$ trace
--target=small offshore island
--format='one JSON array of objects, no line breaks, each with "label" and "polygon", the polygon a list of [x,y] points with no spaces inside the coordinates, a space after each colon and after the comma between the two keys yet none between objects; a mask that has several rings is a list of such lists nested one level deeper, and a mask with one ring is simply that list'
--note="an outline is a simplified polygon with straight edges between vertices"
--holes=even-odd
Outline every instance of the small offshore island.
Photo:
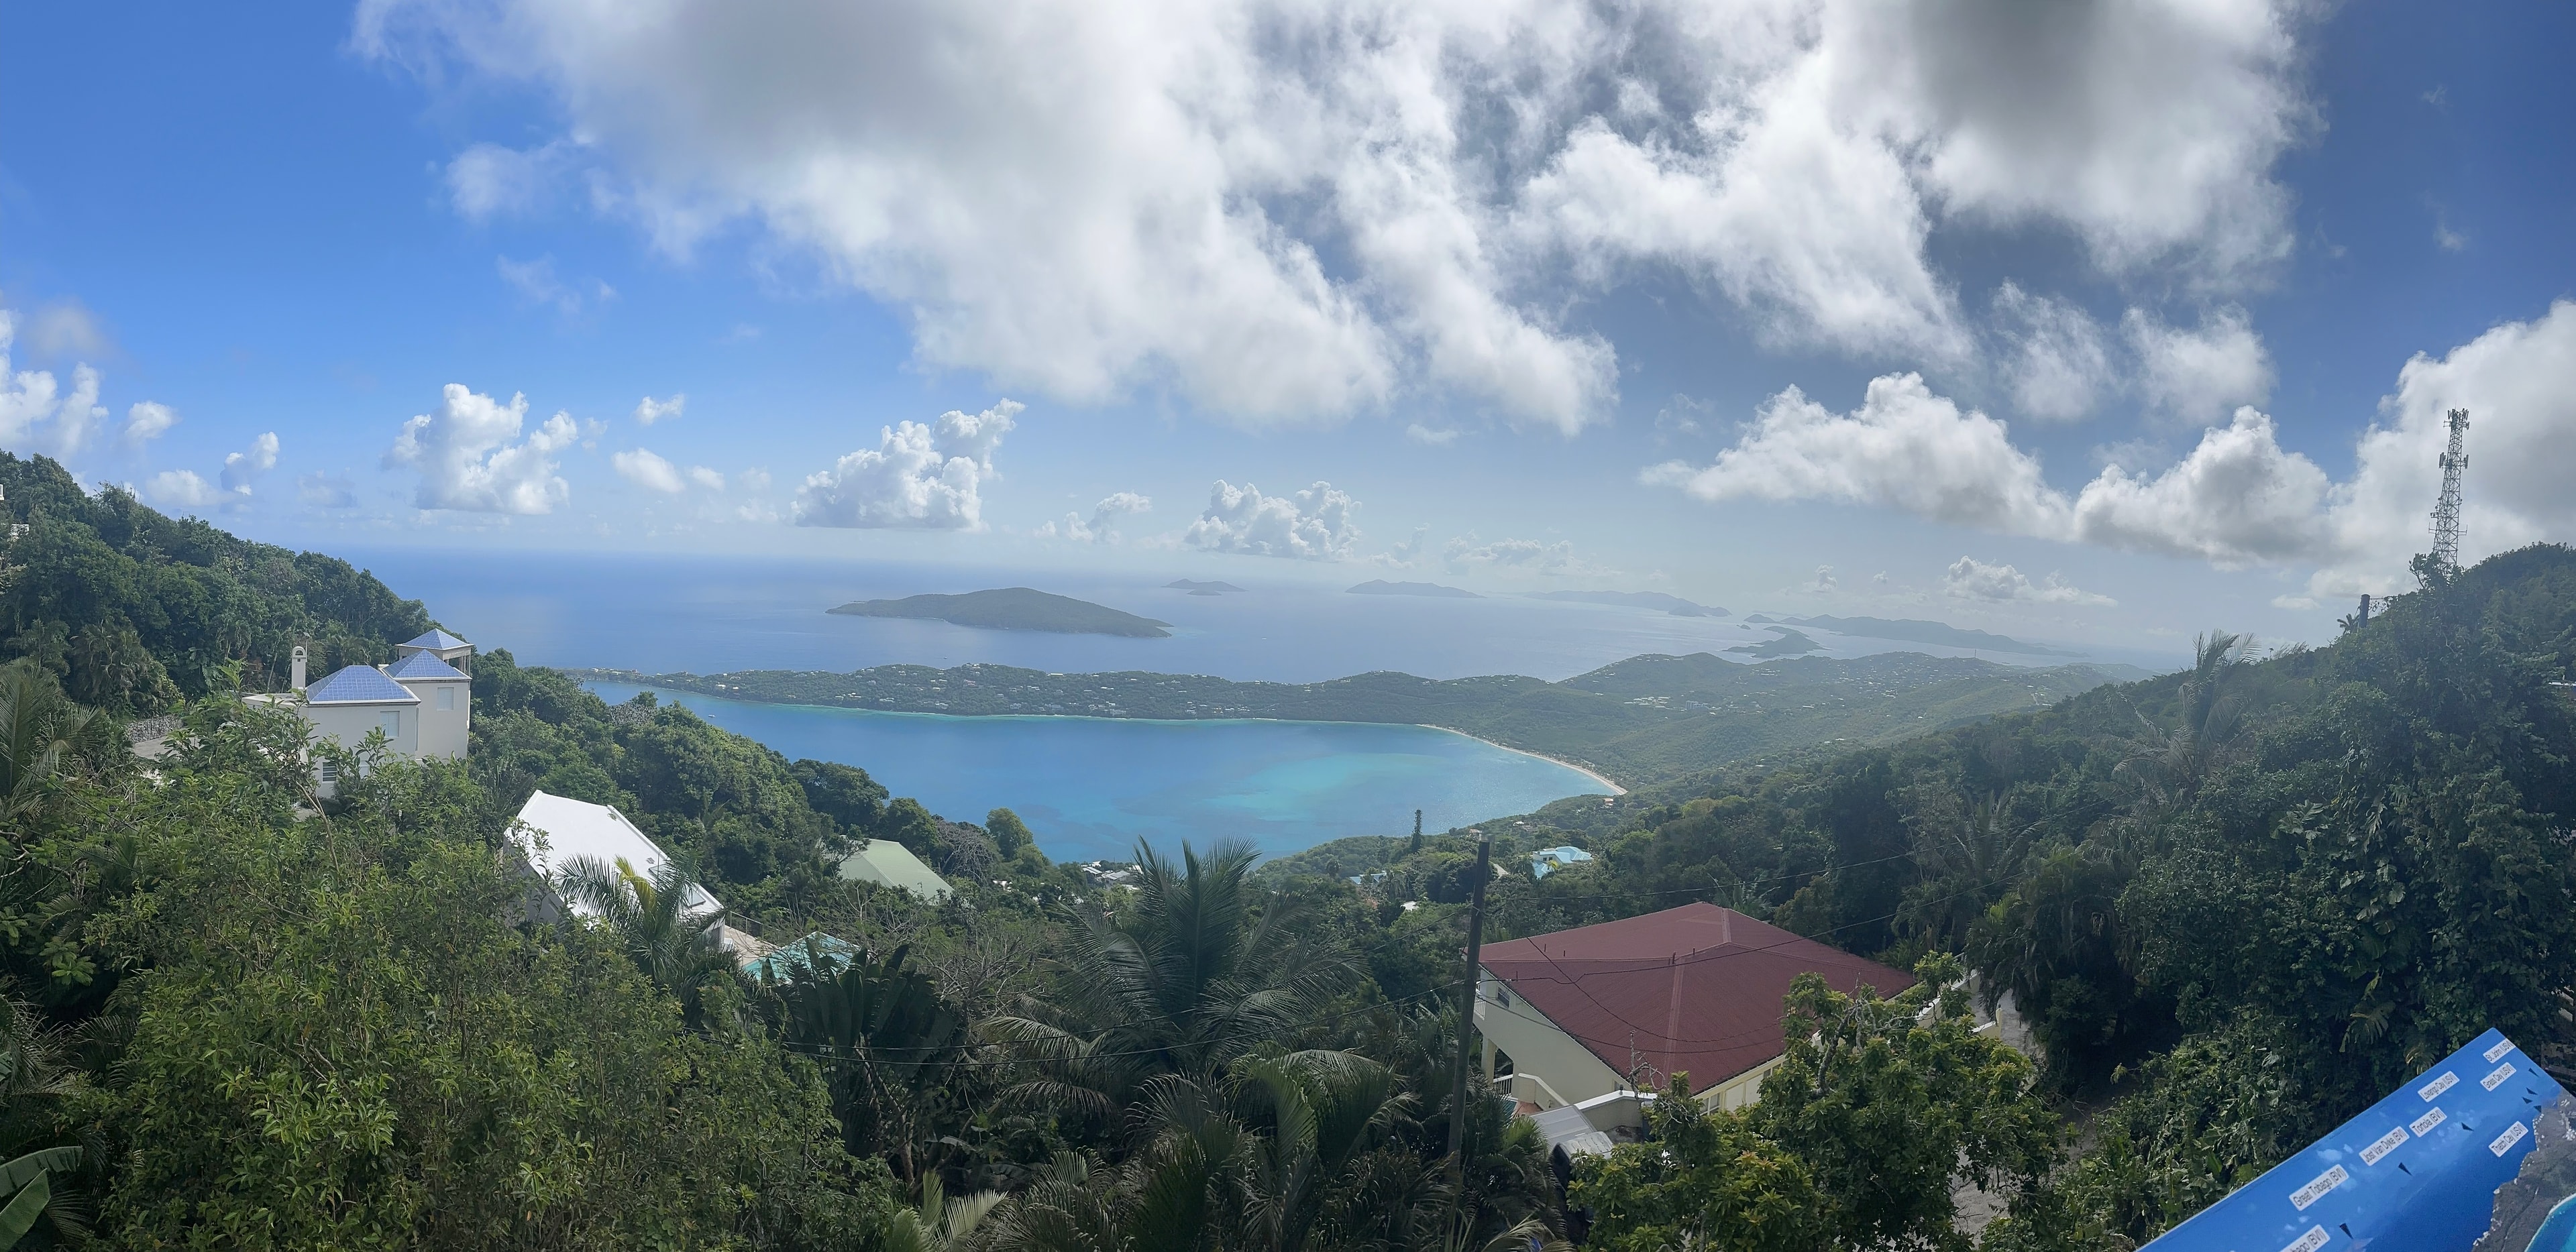
[{"label": "small offshore island", "polygon": [[925,594],[896,599],[857,601],[826,610],[836,615],[939,620],[976,628],[1151,638],[1170,637],[1169,623],[1132,614],[1090,602],[1021,587],[956,594]]}]

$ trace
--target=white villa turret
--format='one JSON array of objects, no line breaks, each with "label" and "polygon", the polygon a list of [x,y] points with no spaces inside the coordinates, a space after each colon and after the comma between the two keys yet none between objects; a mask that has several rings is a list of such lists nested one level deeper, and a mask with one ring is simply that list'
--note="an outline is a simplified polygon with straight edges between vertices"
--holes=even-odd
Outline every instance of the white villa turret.
[{"label": "white villa turret", "polygon": [[439,628],[432,629],[410,641],[396,646],[398,657],[407,657],[418,654],[427,654],[465,674],[470,674],[474,645]]},{"label": "white villa turret", "polygon": [[410,652],[385,670],[385,675],[418,698],[418,741],[415,755],[425,758],[456,759],[466,756],[470,723],[470,677],[429,650]]}]

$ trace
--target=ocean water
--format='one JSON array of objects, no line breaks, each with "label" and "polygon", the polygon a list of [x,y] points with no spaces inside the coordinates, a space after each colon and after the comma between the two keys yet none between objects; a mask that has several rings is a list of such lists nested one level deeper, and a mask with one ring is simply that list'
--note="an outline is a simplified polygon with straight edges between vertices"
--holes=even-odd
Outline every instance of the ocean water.
[{"label": "ocean water", "polygon": [[[1257,560],[1214,571],[1192,561],[1152,575],[954,569],[908,563],[663,555],[463,553],[394,550],[350,554],[405,596],[422,598],[443,625],[485,648],[506,647],[523,663],[705,674],[755,668],[846,671],[895,662],[947,667],[981,661],[1067,673],[1134,670],[1301,683],[1389,669],[1437,679],[1513,673],[1557,681],[1637,654],[1715,652],[1772,637],[1733,618],[1685,618],[1648,610],[1498,596],[1474,599],[1350,595],[1331,587],[1263,579]],[[849,601],[1024,584],[1173,623],[1172,637],[1155,639],[984,630],[928,621],[831,616],[825,609]],[[1845,637],[1807,630],[1834,657],[1899,650],[1977,656],[2009,664],[2058,664],[2068,660]],[[1244,593],[1197,597],[1160,585],[1180,576],[1231,581]]]},{"label": "ocean water", "polygon": [[[945,817],[980,822],[991,808],[1010,807],[1030,825],[1042,850],[1055,860],[1128,859],[1139,840],[1170,851],[1186,840],[1202,847],[1220,837],[1243,837],[1273,856],[1351,835],[1407,833],[1417,807],[1430,831],[1526,811],[1563,797],[1609,790],[1584,772],[1461,735],[1416,726],[1246,720],[1183,722],[1055,717],[954,717],[731,701],[693,693],[658,691],[661,700],[682,704],[715,725],[760,741],[787,755],[857,764],[897,795],[911,795]],[[598,681],[589,687],[610,702],[622,702],[646,687]]]}]

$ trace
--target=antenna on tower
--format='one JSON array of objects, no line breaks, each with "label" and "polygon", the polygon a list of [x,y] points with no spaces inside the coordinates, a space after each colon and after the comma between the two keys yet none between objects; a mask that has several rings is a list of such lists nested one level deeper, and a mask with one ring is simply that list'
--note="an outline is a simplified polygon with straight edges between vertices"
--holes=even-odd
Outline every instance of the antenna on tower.
[{"label": "antenna on tower", "polygon": [[2446,572],[2456,572],[2459,567],[2459,548],[2461,536],[2462,473],[2467,461],[2464,449],[2465,433],[2469,425],[2467,409],[2450,409],[2447,415],[2449,437],[2447,449],[2440,459],[2443,476],[2441,492],[2432,516],[2433,556],[2439,568]]}]

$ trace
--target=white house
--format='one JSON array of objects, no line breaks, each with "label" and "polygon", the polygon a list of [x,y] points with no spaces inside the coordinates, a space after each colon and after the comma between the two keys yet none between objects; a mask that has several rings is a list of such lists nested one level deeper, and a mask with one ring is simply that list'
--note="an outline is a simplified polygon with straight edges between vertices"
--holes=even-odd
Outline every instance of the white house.
[{"label": "white house", "polygon": [[1674,1077],[1687,1075],[1687,1090],[1710,1108],[1741,1108],[1758,1100],[1761,1080],[1784,1056],[1783,1001],[1797,975],[1815,971],[1840,992],[1864,983],[1887,996],[1914,984],[1909,975],[1709,903],[1696,903],[1622,920],[1483,946],[1474,1022],[1484,1041],[1484,1067],[1489,1078],[1506,1059],[1511,1073],[1495,1082],[1540,1119],[1551,1144],[1579,1152],[1608,1140],[1567,1138],[1565,1133],[1612,1132],[1635,1123],[1640,1094],[1662,1091]]},{"label": "white house", "polygon": [[[648,878],[669,860],[666,854],[617,808],[537,791],[525,803],[508,835],[528,866],[552,890],[566,866],[584,858],[613,869],[621,862],[636,874]],[[683,915],[698,919],[720,917],[723,904],[702,886],[692,885],[683,903]],[[563,901],[557,900],[577,916],[592,917],[598,911],[584,901]]]},{"label": "white house", "polygon": [[[388,667],[346,666],[317,682],[307,683],[308,652],[301,644],[291,650],[290,685],[303,699],[296,707],[317,736],[354,750],[378,729],[384,733],[388,752],[412,759],[462,759],[468,752],[471,712],[471,644],[437,629],[397,647],[399,659]],[[336,781],[327,762],[319,768],[326,795]],[[285,698],[253,697],[286,704]]]}]

